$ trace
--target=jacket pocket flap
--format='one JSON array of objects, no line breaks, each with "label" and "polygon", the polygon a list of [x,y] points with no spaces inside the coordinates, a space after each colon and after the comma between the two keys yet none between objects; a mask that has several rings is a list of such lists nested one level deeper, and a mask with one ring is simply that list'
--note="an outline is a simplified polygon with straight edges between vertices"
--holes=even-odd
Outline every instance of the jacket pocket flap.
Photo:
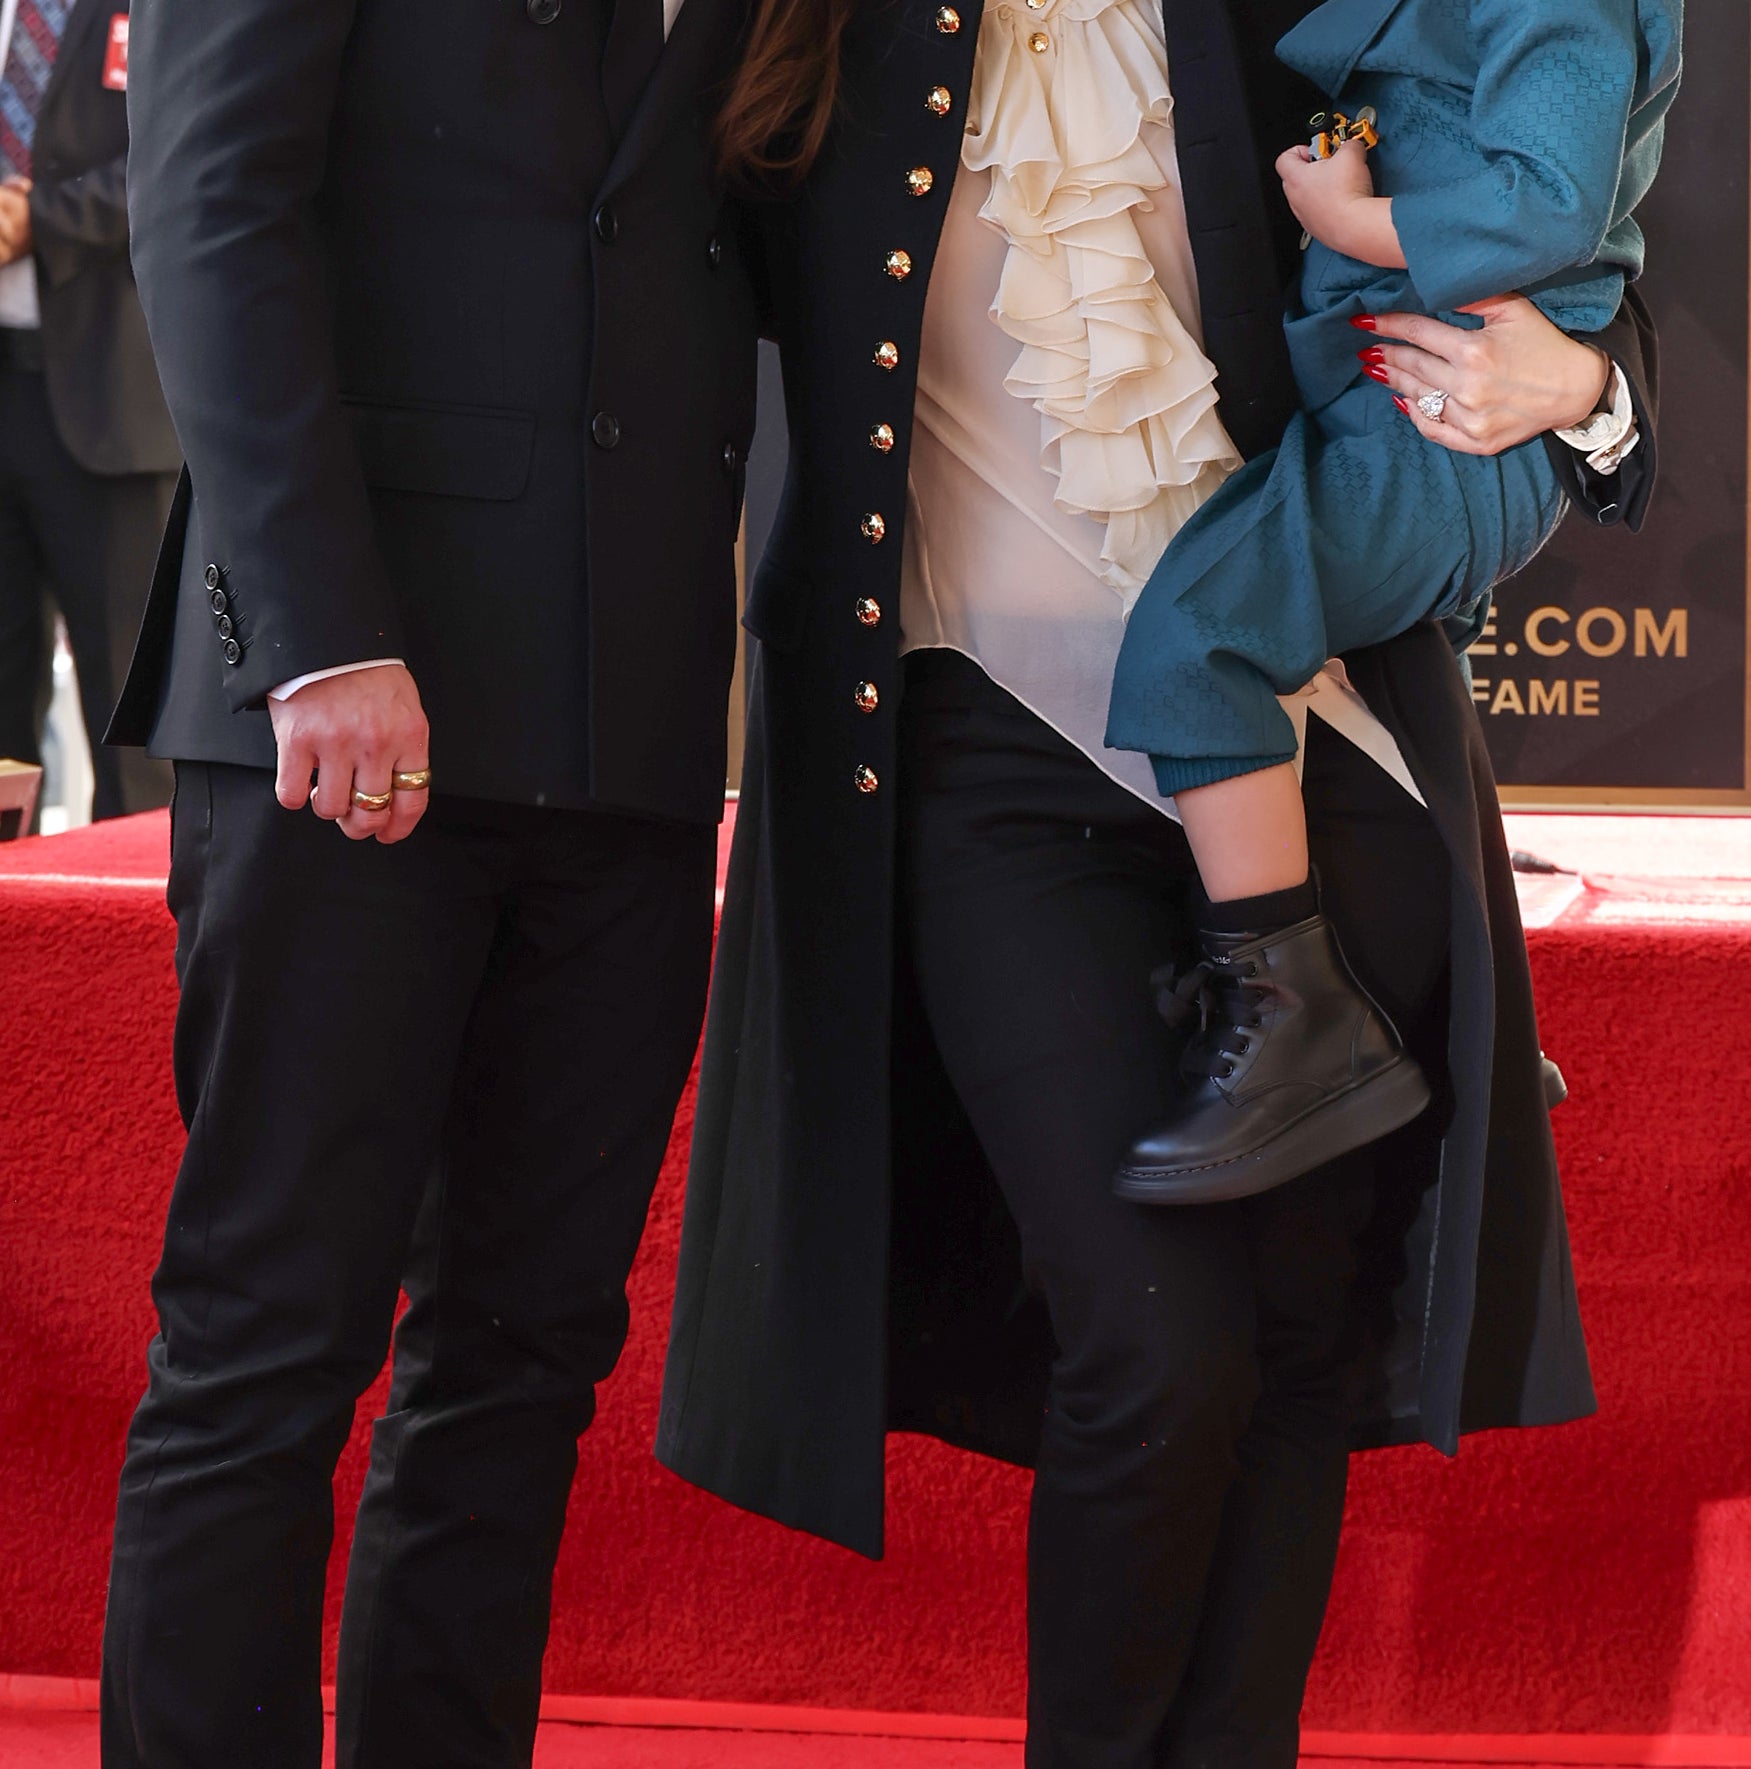
[{"label": "jacket pocket flap", "polygon": [[349,399],[344,401],[354,432],[366,483],[373,488],[488,501],[511,501],[522,495],[530,474],[536,427],[533,413],[479,408],[398,405]]}]

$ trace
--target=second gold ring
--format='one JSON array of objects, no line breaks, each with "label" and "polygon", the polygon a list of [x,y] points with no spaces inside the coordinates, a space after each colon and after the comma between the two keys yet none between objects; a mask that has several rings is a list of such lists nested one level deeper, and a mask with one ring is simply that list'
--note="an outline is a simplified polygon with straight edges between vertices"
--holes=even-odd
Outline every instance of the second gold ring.
[{"label": "second gold ring", "polygon": [[355,789],[351,795],[351,803],[361,811],[378,812],[388,809],[392,803],[393,791],[377,794],[368,793]]}]

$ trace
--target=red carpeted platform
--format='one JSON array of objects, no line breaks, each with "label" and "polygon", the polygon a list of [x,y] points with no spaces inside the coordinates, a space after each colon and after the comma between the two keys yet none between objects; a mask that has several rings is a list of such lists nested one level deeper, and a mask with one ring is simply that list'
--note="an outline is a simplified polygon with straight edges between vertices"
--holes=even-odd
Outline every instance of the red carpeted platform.
[{"label": "red carpeted platform", "polygon": [[[1589,875],[1540,881],[1530,904],[1546,1041],[1576,1090],[1558,1118],[1581,1283],[1604,1409],[1600,1419],[1558,1431],[1472,1441],[1456,1465],[1413,1450],[1361,1459],[1331,1624],[1309,1700],[1310,1745],[1334,1761],[1751,1763],[1751,822],[1516,818],[1513,839]],[[162,818],[0,849],[0,1518],[0,1670],[88,1678],[95,1667],[114,1476],[151,1326],[145,1287],[180,1139],[167,1072],[174,992]],[[891,1557],[880,1567],[717,1505],[650,1462],[689,1104],[685,1108],[635,1281],[635,1333],[585,1449],[561,1570],[547,1681],[560,1694],[1013,1717],[1022,1696],[1021,1556],[1025,1479],[924,1442],[893,1449]],[[363,1469],[362,1428],[340,1470],[341,1539]],[[810,1764],[883,1765],[885,1759],[814,1754]]]}]

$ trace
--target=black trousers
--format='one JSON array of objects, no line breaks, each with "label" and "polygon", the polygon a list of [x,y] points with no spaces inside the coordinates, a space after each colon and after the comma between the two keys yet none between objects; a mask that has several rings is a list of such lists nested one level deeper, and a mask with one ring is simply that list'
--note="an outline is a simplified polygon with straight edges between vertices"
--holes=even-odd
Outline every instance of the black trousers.
[{"label": "black trousers", "polygon": [[44,374],[0,359],[0,756],[40,764],[43,709],[42,689],[50,655],[46,605],[58,606],[67,624],[94,767],[93,816],[100,819],[162,806],[170,799],[171,769],[136,750],[106,750],[102,740],[133,651],[175,485],[175,475],[143,474],[108,477],[88,472],[67,450],[54,423]]},{"label": "black trousers", "polygon": [[531,1761],[554,1563],[582,1433],[627,1331],[626,1280],[702,1018],[712,936],[715,833],[712,828],[434,797],[427,819],[404,845],[353,844],[310,814],[283,811],[265,771],[180,765],[171,882],[182,990],[175,1073],[189,1136],[153,1289],[160,1324],[122,1475],[104,1652],[102,1734],[105,1769],[317,1769],[321,1745],[320,1665],[324,1571],[332,1536],[332,1474],[361,1395],[381,1367],[401,1286],[411,1301],[395,1336],[390,1411],[377,1422],[341,1619],[338,1760],[343,1769],[508,1769]]},{"label": "black trousers", "polygon": [[[1057,1349],[1031,1513],[1029,1769],[1295,1769],[1302,1695],[1328,1600],[1345,1500],[1358,1243],[1390,1175],[1373,1150],[1244,1205],[1168,1211],[1122,1203],[1109,1189],[1120,1154],[1171,1100],[1180,1045],[1152,1009],[1150,969],[1191,952],[1192,856],[1177,825],[1131,795],[960,656],[939,651],[910,657],[901,714],[902,902],[930,1029],[1019,1228],[1028,1282],[1048,1307]],[[1422,809],[1362,754],[1313,721],[1306,780],[1313,851],[1331,914],[1354,966],[1417,1045],[1440,1044],[1438,1000],[1446,966],[1448,859]]]}]

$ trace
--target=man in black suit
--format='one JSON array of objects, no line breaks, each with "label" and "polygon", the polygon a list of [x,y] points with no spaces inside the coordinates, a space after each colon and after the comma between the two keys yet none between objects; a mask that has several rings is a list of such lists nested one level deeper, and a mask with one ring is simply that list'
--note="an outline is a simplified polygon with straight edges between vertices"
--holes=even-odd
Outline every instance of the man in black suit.
[{"label": "man in black suit", "polygon": [[126,201],[128,0],[5,0],[0,7],[0,755],[38,762],[47,639],[44,592],[64,616],[76,662],[95,771],[93,815],[102,818],[163,805],[170,796],[170,768],[139,754],[104,752],[98,745],[125,670],[181,456],[157,378],[130,266]]},{"label": "man in black suit", "polygon": [[527,1764],[534,1736],[552,1571],[582,1431],[625,1337],[625,1279],[700,1025],[710,952],[743,461],[753,422],[754,301],[712,171],[711,105],[741,25],[734,0],[137,0],[133,26],[131,195],[136,266],[167,395],[189,458],[114,735],[177,761],[170,896],[179,927],[178,1093],[190,1130],[154,1291],[160,1325],[121,1483],[103,1673],[103,1757],[110,1769],[315,1769],[321,1745],[320,1643],[334,1465],[406,1288],[389,1412],[377,1425],[340,1630],[339,1763],[359,1769]]}]

